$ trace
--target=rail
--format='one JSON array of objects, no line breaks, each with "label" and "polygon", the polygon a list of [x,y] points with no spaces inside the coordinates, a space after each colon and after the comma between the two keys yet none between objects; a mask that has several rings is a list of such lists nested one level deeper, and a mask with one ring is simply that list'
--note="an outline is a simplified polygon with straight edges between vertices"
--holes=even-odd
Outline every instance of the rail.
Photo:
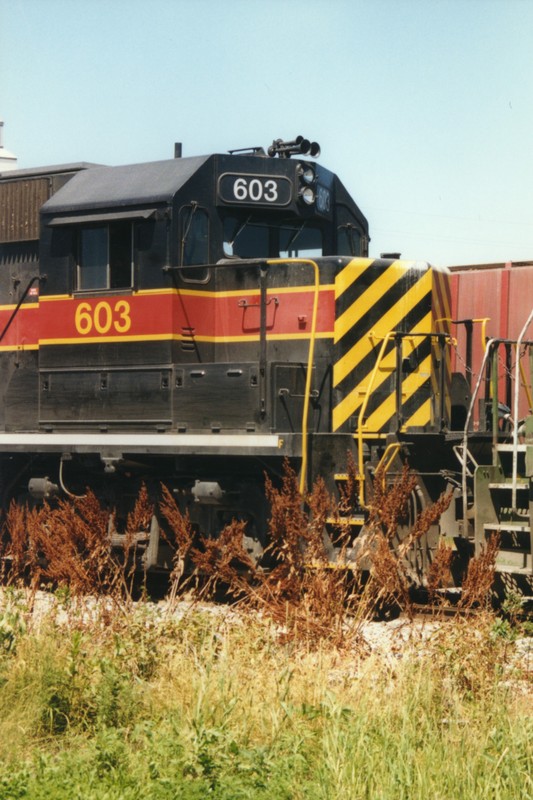
[{"label": "rail", "polygon": [[375,473],[376,475],[380,474],[382,481],[382,489],[384,492],[386,481],[386,476],[396,456],[401,448],[401,444],[398,442],[392,442],[387,445],[383,454],[376,468]]},{"label": "rail", "polygon": [[308,419],[311,393],[312,377],[318,308],[320,285],[320,276],[318,264],[313,259],[297,258],[293,259],[270,259],[265,262],[269,265],[285,263],[293,263],[306,264],[312,266],[314,271],[314,295],[307,368],[302,417],[302,458],[299,489],[301,496],[306,491],[308,463]]},{"label": "rail", "polygon": [[470,318],[454,320],[450,317],[444,317],[435,320],[435,324],[446,322],[447,324],[458,326],[463,324],[466,335],[466,351],[465,358],[466,374],[465,376],[470,390],[471,388],[471,383],[473,360],[473,324],[481,324],[480,334],[481,336],[481,345],[484,349],[486,340],[486,329],[490,318],[486,317],[482,318]]},{"label": "rail", "polygon": [[489,339],[486,344],[485,351],[483,359],[474,390],[472,393],[463,431],[462,454],[462,489],[463,511],[463,535],[466,535],[467,527],[468,497],[467,499],[467,470],[468,448],[468,435],[474,407],[476,400],[491,352],[492,347],[496,340],[494,339]]},{"label": "rail", "polygon": [[[472,394],[463,430],[462,451],[462,456],[459,460],[462,466],[463,533],[466,533],[468,508],[467,483],[468,471],[467,467],[468,453],[468,437],[474,408],[481,384],[484,378],[490,358],[497,356],[499,345],[505,345],[516,344],[516,357],[512,422],[513,432],[512,452],[513,456],[512,467],[512,509],[516,512],[517,501],[518,469],[518,433],[519,423],[518,416],[519,412],[518,408],[521,371],[519,352],[526,332],[533,319],[533,309],[516,342],[510,340],[491,338],[486,343],[485,352],[474,390]],[[497,370],[493,368],[492,373],[492,433],[494,450],[498,440],[498,408],[497,385]],[[527,342],[528,347],[532,346],[533,342]]]},{"label": "rail", "polygon": [[[385,335],[382,342],[380,350],[370,377],[369,383],[362,403],[358,419],[358,423],[356,435],[357,439],[358,470],[357,479],[359,486],[359,503],[362,508],[366,508],[364,493],[365,482],[364,471],[363,445],[364,425],[364,417],[379,368],[382,361],[388,344],[391,339],[396,336],[396,332],[392,331]],[[368,336],[373,337],[372,332]]]},{"label": "rail", "polygon": [[20,309],[30,290],[35,282],[43,282],[47,280],[47,275],[36,275],[31,278],[23,292],[17,304],[0,335],[0,342],[3,339]]},{"label": "rail", "polygon": [[[358,469],[357,479],[359,486],[359,503],[362,508],[366,508],[365,497],[365,486],[363,444],[364,435],[366,427],[365,422],[365,415],[379,369],[384,358],[387,346],[391,340],[395,338],[397,345],[396,384],[396,414],[400,422],[401,396],[401,349],[403,339],[424,338],[429,337],[438,341],[443,348],[446,340],[453,340],[450,334],[432,331],[428,332],[407,332],[389,331],[384,337],[373,369],[370,378],[360,409],[355,437],[357,441]],[[440,393],[440,407],[439,412],[442,419],[444,404],[444,366],[441,370]],[[370,332],[368,337],[377,339],[381,338]],[[388,449],[387,447],[379,464],[384,461]],[[388,470],[396,452],[387,464]]]},{"label": "rail", "polygon": [[533,319],[533,308],[528,318],[517,339],[516,352],[516,367],[514,391],[513,420],[513,448],[512,471],[512,509],[515,513],[517,509],[517,481],[518,459],[518,429],[519,423],[518,416],[520,379],[519,381],[520,370],[519,366],[520,362],[519,351],[527,330]]},{"label": "rail", "polygon": [[[521,360],[519,360],[520,374],[522,381],[522,386],[526,394],[528,403],[528,407],[533,411],[533,397],[530,385],[527,382],[527,378],[523,364]],[[530,372],[533,376],[533,368]]]}]

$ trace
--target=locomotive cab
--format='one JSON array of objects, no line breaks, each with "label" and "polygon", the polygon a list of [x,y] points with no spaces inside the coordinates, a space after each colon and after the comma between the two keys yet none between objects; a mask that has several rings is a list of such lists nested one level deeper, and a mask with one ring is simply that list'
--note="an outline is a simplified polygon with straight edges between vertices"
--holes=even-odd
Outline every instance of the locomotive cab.
[{"label": "locomotive cab", "polygon": [[[245,259],[336,255],[367,256],[369,225],[337,177],[315,163],[263,157],[256,155],[215,155],[202,158],[188,158],[130,166],[93,168],[77,175],[44,205],[42,211],[41,269],[51,276],[47,292],[75,292],[164,287],[168,284],[160,270],[212,265],[225,258]],[[184,269],[177,277],[185,282],[209,282],[209,271]]]},{"label": "locomotive cab", "polygon": [[[47,276],[40,293],[42,335],[39,350],[39,425],[44,431],[70,428],[180,430],[273,430],[266,362],[288,361],[297,365],[289,370],[292,383],[301,381],[306,353],[290,355],[283,342],[266,351],[266,338],[281,340],[286,333],[289,304],[299,295],[289,326],[303,338],[309,338],[310,288],[315,282],[310,266],[278,267],[287,296],[266,298],[274,284],[263,264],[273,258],[309,259],[344,254],[355,258],[367,254],[368,223],[337,177],[314,162],[302,159],[272,158],[254,151],[118,167],[96,167],[80,173],[42,205],[40,270]],[[335,267],[323,264],[321,282],[333,284]],[[203,369],[185,373],[181,365],[201,364]],[[258,309],[263,302],[270,306],[265,315]],[[306,298],[296,289],[303,284]],[[291,409],[281,417],[295,416]]]}]

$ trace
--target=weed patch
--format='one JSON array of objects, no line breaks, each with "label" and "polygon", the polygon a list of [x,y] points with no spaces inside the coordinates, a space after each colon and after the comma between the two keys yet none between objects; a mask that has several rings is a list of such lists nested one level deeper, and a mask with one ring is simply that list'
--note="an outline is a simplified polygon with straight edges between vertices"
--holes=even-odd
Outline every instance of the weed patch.
[{"label": "weed patch", "polygon": [[379,797],[388,800],[435,797],[496,797],[506,800],[531,796],[533,721],[520,694],[511,689],[505,677],[509,642],[494,634],[491,614],[471,620],[455,619],[436,627],[418,654],[392,662],[361,654],[357,648],[340,652],[325,641],[310,650],[280,640],[278,628],[268,617],[208,607],[170,618],[144,602],[139,608],[102,620],[95,609],[71,626],[69,618],[60,622],[53,609],[35,625],[30,615],[15,647],[2,655],[0,689],[0,798],[82,798],[88,800],[111,798],[194,798],[209,795],[219,798],[276,798]]},{"label": "weed patch", "polygon": [[[319,478],[305,498],[300,495],[298,477],[287,461],[278,483],[265,476],[265,491],[270,510],[268,522],[268,546],[259,565],[245,549],[247,522],[233,518],[213,539],[194,529],[187,511],[181,510],[172,493],[163,485],[158,501],[151,499],[143,484],[121,535],[115,533],[113,510],[104,509],[91,491],[77,499],[27,509],[12,504],[6,517],[1,552],[5,581],[12,585],[47,586],[64,593],[69,600],[89,595],[111,599],[116,612],[132,602],[136,583],[136,569],[142,571],[143,555],[154,516],[159,517],[162,540],[173,550],[169,598],[172,607],[186,593],[197,602],[221,594],[252,613],[262,612],[275,622],[283,639],[315,647],[325,639],[334,647],[347,647],[359,638],[358,626],[365,620],[391,612],[412,613],[413,562],[421,542],[448,507],[452,493],[444,494],[433,504],[417,509],[417,478],[405,467],[391,484],[378,469],[373,479],[373,497],[357,536],[350,527],[350,519],[358,512],[358,475],[353,459],[348,458],[347,472],[338,501],[328,494],[324,481]],[[490,597],[498,540],[493,536],[482,553],[471,559],[460,606],[464,608],[485,607]],[[429,597],[435,602],[445,604],[443,589],[450,581],[452,552],[441,542],[432,554],[425,579]],[[6,648],[17,638],[6,616],[0,630]]]}]

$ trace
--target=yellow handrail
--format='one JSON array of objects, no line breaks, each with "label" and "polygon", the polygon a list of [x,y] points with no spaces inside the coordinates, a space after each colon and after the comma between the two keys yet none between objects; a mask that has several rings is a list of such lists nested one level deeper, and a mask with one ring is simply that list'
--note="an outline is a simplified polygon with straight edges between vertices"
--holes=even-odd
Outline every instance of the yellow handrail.
[{"label": "yellow handrail", "polygon": [[301,495],[305,493],[308,462],[308,420],[310,400],[315,341],[316,337],[316,327],[318,312],[318,307],[320,283],[320,277],[319,268],[316,262],[310,259],[305,259],[296,258],[292,259],[269,259],[266,264],[270,265],[284,263],[292,263],[307,264],[312,266],[314,270],[314,294],[311,329],[307,368],[305,391],[302,418],[302,459],[299,489]]},{"label": "yellow handrail", "polygon": [[385,486],[385,478],[397,454],[401,448],[401,444],[398,442],[390,442],[386,447],[375,471],[377,473],[382,472],[383,484],[383,489]]},{"label": "yellow handrail", "polygon": [[[481,344],[484,351],[486,342],[486,331],[487,323],[492,319],[488,317],[483,318],[475,318],[468,321],[475,323],[481,323]],[[435,320],[434,324],[446,322],[448,323],[457,325],[460,322],[450,317],[443,317]],[[457,344],[457,340],[453,337],[450,337],[455,346]],[[464,322],[466,321],[459,321]]]},{"label": "yellow handrail", "polygon": [[[359,415],[356,435],[357,439],[358,459],[358,473],[357,478],[359,485],[359,502],[362,508],[366,507],[364,495],[364,485],[365,481],[364,474],[363,441],[364,417],[380,364],[384,357],[385,350],[390,340],[398,334],[404,338],[429,337],[436,337],[445,336],[447,339],[454,340],[449,334],[442,334],[434,331],[426,332],[410,331],[412,332],[399,333],[395,331],[389,331],[384,337],[371,375],[361,407]],[[367,335],[371,338],[382,338],[371,332]],[[393,455],[387,465],[387,470],[394,457]],[[387,447],[381,460],[382,462],[388,449]]]},{"label": "yellow handrail", "polygon": [[[385,335],[369,381],[365,396],[362,403],[358,419],[357,433],[358,453],[358,473],[357,478],[359,485],[359,502],[362,508],[365,508],[364,487],[364,470],[363,447],[363,438],[364,416],[378,371],[384,356],[385,350],[390,340],[396,335],[396,331],[390,331]],[[373,337],[372,331],[368,336]]]}]

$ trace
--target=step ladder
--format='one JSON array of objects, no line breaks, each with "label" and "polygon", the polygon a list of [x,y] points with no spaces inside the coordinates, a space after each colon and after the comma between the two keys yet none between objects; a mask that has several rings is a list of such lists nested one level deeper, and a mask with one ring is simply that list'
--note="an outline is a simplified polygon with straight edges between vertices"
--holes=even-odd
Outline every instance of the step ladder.
[{"label": "step ladder", "polygon": [[[533,478],[525,474],[525,456],[527,446],[519,444],[516,449],[507,444],[495,444],[495,452],[498,463],[491,465],[483,465],[476,468],[474,489],[475,551],[477,556],[485,549],[489,538],[496,533],[499,538],[499,551],[496,558],[495,567],[496,572],[523,575],[533,575]],[[516,475],[514,475],[509,455],[515,453],[518,457]]]}]

